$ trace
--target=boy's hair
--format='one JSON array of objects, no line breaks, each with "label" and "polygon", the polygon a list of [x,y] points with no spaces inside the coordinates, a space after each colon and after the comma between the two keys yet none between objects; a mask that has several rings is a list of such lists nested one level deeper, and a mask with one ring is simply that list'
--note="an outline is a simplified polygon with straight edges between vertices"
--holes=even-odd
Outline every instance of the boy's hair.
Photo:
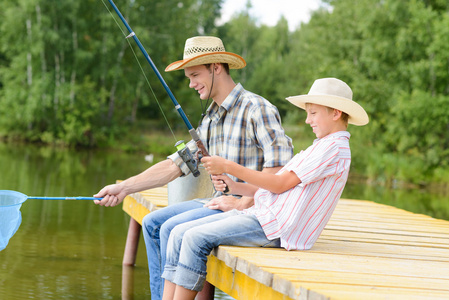
[{"label": "boy's hair", "polygon": [[[342,113],[340,118],[343,122],[346,127],[348,127],[348,125],[349,115],[346,113],[342,111],[340,112]],[[329,107],[326,106],[327,109],[330,114],[334,109],[335,108]]]},{"label": "boy's hair", "polygon": [[[229,64],[225,63],[220,63],[223,67],[228,75],[230,74],[230,71]],[[206,67],[209,71],[210,69],[211,64],[205,64]]]}]

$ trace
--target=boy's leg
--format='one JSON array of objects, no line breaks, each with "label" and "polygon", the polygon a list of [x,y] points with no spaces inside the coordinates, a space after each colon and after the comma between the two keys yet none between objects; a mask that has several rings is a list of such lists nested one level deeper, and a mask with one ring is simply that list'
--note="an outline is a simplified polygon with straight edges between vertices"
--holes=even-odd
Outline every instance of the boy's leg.
[{"label": "boy's leg", "polygon": [[279,239],[271,241],[267,239],[257,219],[255,216],[239,214],[236,210],[218,215],[211,216],[196,221],[190,222],[177,226],[172,232],[169,239],[169,243],[167,251],[167,260],[163,275],[164,278],[173,282],[178,285],[191,290],[200,291],[205,280],[207,257],[213,248],[219,245],[228,245],[247,246],[280,247]]},{"label": "boy's leg", "polygon": [[[224,213],[220,210],[213,210],[203,206],[201,202],[201,207],[184,212],[172,217],[162,224],[160,231],[160,243],[161,265],[161,272],[159,276],[163,273],[166,260],[167,245],[171,231],[178,225],[183,224],[187,222],[198,220],[209,216]],[[162,292],[164,289],[164,281],[162,281],[161,290]]]},{"label": "boy's leg", "polygon": [[[161,254],[160,229],[163,223],[172,217],[191,210],[203,207],[203,204],[197,201],[192,200],[192,201],[181,202],[150,213],[143,218],[142,225],[142,229],[147,253],[148,265],[150,277],[150,285],[152,300],[159,300],[162,298],[163,284],[161,277],[163,269],[161,259]],[[165,260],[165,250],[164,252],[164,262]]]},{"label": "boy's leg", "polygon": [[160,230],[160,247],[162,271],[165,264],[166,257],[167,247],[168,242],[171,231],[178,225],[197,220],[202,219],[209,216],[224,213],[220,210],[213,210],[203,206],[201,202],[201,207],[197,208],[184,212],[172,217],[162,224]]},{"label": "boy's leg", "polygon": [[176,289],[176,285],[173,283],[167,280],[165,280],[164,285],[163,295],[162,300],[170,299],[171,300],[174,298],[175,291]]}]

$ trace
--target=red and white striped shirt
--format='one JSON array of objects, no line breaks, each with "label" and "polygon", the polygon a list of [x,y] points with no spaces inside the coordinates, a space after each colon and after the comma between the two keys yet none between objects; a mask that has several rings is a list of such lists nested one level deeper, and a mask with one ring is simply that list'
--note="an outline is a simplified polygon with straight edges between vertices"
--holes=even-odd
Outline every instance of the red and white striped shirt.
[{"label": "red and white striped shirt", "polygon": [[277,174],[287,171],[293,171],[302,182],[291,189],[280,194],[276,194],[260,188],[255,195],[255,205],[243,212],[249,214],[254,214],[259,221],[268,239],[280,238],[282,247],[288,250],[305,250],[310,249],[318,238],[331,216],[342,193],[348,177],[351,159],[351,154],[349,144],[350,134],[346,131],[340,131],[320,139],[316,139],[311,146],[293,157]]}]

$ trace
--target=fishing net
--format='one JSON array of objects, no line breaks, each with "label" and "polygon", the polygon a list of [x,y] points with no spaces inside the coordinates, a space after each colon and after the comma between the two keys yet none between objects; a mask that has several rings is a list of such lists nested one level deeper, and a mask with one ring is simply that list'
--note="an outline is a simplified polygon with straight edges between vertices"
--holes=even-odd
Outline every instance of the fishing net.
[{"label": "fishing net", "polygon": [[18,229],[21,223],[22,219],[20,209],[22,205],[27,199],[44,200],[101,200],[104,198],[86,197],[40,197],[28,196],[19,192],[15,191],[7,190],[0,190],[0,251],[4,249],[7,245],[10,239],[15,233]]},{"label": "fishing net", "polygon": [[21,223],[22,219],[20,210],[22,203],[27,200],[27,196],[19,192],[5,190],[0,192],[0,251],[4,249],[7,245],[10,239],[15,233],[18,229]]}]

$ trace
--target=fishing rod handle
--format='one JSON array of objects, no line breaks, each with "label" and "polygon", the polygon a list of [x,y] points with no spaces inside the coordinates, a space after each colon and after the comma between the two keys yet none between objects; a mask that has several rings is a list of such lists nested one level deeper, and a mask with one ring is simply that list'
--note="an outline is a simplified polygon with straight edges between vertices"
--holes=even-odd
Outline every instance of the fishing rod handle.
[{"label": "fishing rod handle", "polygon": [[[189,130],[189,132],[196,144],[198,148],[197,157],[198,161],[200,161],[202,156],[203,157],[206,156],[210,156],[203,143],[199,137],[196,131],[197,130],[191,129],[193,130]],[[225,190],[222,192],[225,193],[225,194],[229,192],[229,189],[227,185],[226,184]]]},{"label": "fishing rod handle", "polygon": [[203,143],[199,137],[195,129],[190,129],[189,132],[192,138],[196,144],[199,150],[199,153],[197,153],[197,157],[199,161],[203,156],[210,156]]}]

